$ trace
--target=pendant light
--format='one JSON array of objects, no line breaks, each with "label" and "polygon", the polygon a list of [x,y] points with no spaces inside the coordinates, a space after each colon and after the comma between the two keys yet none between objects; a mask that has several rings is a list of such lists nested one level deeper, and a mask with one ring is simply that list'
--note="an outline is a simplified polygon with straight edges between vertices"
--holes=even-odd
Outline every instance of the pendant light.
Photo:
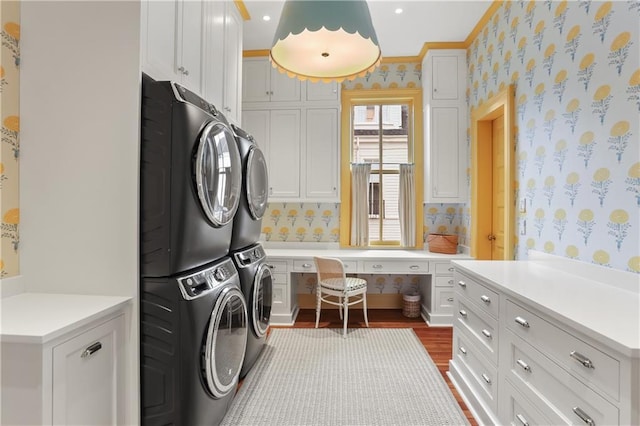
[{"label": "pendant light", "polygon": [[286,0],[283,8],[270,53],[272,65],[292,77],[296,77],[302,80],[320,81],[324,82],[350,80],[374,70],[381,62],[381,53],[366,0]]}]

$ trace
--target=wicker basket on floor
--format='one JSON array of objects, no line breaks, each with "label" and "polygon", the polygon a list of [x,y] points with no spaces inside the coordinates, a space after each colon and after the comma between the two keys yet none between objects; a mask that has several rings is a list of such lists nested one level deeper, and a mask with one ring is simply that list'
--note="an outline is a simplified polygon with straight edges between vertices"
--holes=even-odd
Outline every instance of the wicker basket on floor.
[{"label": "wicker basket on floor", "polygon": [[406,317],[411,318],[415,318],[420,316],[420,294],[403,294],[403,309],[402,314]]},{"label": "wicker basket on floor", "polygon": [[427,237],[428,247],[429,245],[429,251],[436,253],[451,254],[457,254],[458,237],[457,235],[445,234],[429,234]]}]

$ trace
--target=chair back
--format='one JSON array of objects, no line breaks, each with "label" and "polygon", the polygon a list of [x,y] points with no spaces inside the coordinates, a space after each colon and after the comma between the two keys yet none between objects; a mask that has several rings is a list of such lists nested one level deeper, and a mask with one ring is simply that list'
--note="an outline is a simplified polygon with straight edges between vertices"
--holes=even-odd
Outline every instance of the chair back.
[{"label": "chair back", "polygon": [[314,257],[314,261],[316,268],[318,278],[318,282],[326,281],[330,279],[340,279],[344,286],[345,276],[344,267],[342,261],[336,258],[320,257]]}]

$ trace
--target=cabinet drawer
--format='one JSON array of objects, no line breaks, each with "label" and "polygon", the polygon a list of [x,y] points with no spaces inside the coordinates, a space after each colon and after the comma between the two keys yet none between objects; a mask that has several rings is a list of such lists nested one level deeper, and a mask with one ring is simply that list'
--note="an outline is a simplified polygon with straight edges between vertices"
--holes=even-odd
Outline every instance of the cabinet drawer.
[{"label": "cabinet drawer", "polygon": [[495,318],[498,318],[499,306],[499,294],[493,290],[487,287],[473,279],[465,275],[458,273],[456,273],[454,277],[454,286],[459,293],[464,295],[483,310]]},{"label": "cabinet drawer", "polygon": [[272,280],[273,284],[287,284],[288,282],[288,274],[286,273],[272,273]]},{"label": "cabinet drawer", "polygon": [[505,395],[505,399],[500,398],[501,422],[505,424],[516,426],[524,426],[528,425],[533,426],[537,425],[544,426],[552,424],[527,398],[523,397],[521,393],[517,391],[510,381],[505,380],[501,382],[501,394]]},{"label": "cabinet drawer", "polygon": [[267,264],[270,268],[272,272],[287,272],[288,267],[287,266],[287,262],[285,261],[274,261],[267,259],[266,262]]},{"label": "cabinet drawer", "polygon": [[294,260],[293,263],[293,271],[298,272],[316,272],[315,264],[314,263],[313,259],[306,259],[304,260]]},{"label": "cabinet drawer", "polygon": [[527,309],[508,299],[507,304],[507,315],[506,319],[507,327],[523,339],[557,362],[564,368],[584,381],[592,384],[617,400],[619,399],[620,377],[620,366],[619,361],[577,338],[568,332],[541,318]]},{"label": "cabinet drawer", "polygon": [[289,314],[289,301],[288,297],[289,293],[288,286],[274,283],[273,287],[272,306],[272,313],[279,314]]},{"label": "cabinet drawer", "polygon": [[476,341],[485,350],[485,356],[497,364],[497,356],[499,345],[499,331],[497,321],[479,310],[470,304],[463,300],[459,300],[457,304],[458,308],[455,314],[456,320],[456,324],[467,331],[477,339]]},{"label": "cabinet drawer", "polygon": [[428,261],[363,261],[363,271],[370,273],[395,273],[393,272],[408,274],[423,274],[428,272]]},{"label": "cabinet drawer", "polygon": [[508,352],[505,360],[508,371],[505,376],[534,403],[539,406],[544,414],[550,417],[551,424],[589,424],[588,417],[597,425],[619,424],[619,416],[618,409],[579,380],[536,349],[531,345],[507,331],[508,346]]},{"label": "cabinet drawer", "polygon": [[453,278],[450,276],[435,276],[434,278],[435,286],[438,287],[447,287],[452,288],[453,286]]},{"label": "cabinet drawer", "polygon": [[446,262],[442,263],[438,262],[439,263],[434,263],[434,273],[437,275],[453,275],[453,267],[450,262]]},{"label": "cabinet drawer", "polygon": [[494,412],[497,410],[497,390],[498,384],[497,369],[488,361],[484,357],[478,349],[468,340],[466,335],[456,330],[454,334],[452,352],[453,350],[453,357],[463,364],[472,378],[472,385],[475,389],[475,394],[484,400],[490,405]]},{"label": "cabinet drawer", "polygon": [[453,289],[444,287],[445,288],[440,287],[435,289],[435,298],[436,302],[435,311],[437,313],[446,314],[450,314],[453,312],[454,298],[454,293]]}]

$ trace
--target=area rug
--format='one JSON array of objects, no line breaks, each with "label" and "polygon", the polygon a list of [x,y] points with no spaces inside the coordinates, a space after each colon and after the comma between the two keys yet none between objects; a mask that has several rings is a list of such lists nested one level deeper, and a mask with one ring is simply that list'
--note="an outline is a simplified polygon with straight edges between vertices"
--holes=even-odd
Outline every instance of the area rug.
[{"label": "area rug", "polygon": [[224,425],[396,425],[469,425],[466,419],[437,368],[412,329],[363,329],[350,329],[347,338],[342,338],[342,329],[273,329],[268,337],[267,344],[260,357],[245,379],[222,423]]}]

